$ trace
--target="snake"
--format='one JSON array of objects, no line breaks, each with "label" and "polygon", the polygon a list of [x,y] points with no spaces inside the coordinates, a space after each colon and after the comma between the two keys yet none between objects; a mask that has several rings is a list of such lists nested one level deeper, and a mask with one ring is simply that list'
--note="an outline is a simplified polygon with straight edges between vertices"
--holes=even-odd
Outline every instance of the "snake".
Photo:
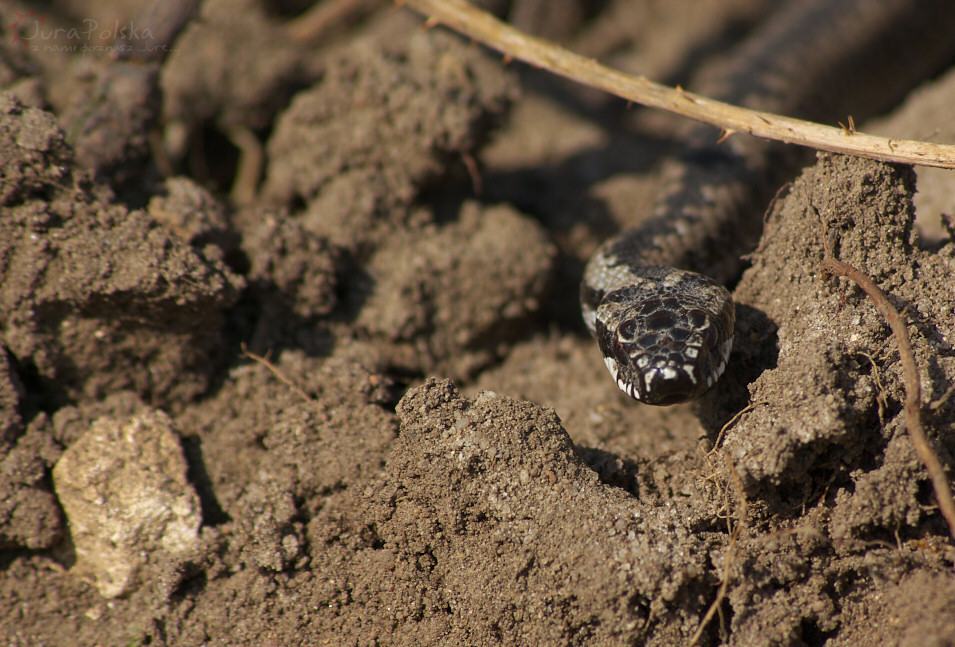
[{"label": "snake", "polygon": [[[762,215],[780,183],[797,170],[802,157],[797,149],[750,138],[720,136],[714,127],[698,126],[687,138],[687,143],[665,173],[667,188],[644,223],[621,232],[600,246],[586,265],[579,291],[583,320],[598,344],[607,368],[620,391],[645,404],[666,406],[696,399],[712,388],[727,369],[733,346],[736,317],[733,299],[724,282],[740,273],[740,255],[753,248],[761,228]],[[728,56],[725,63],[701,84],[700,93],[751,108],[823,121],[845,118],[844,108],[850,105],[856,118],[874,115],[894,105],[912,86],[937,70],[955,55],[955,3],[945,0],[792,0],[775,12]]]}]

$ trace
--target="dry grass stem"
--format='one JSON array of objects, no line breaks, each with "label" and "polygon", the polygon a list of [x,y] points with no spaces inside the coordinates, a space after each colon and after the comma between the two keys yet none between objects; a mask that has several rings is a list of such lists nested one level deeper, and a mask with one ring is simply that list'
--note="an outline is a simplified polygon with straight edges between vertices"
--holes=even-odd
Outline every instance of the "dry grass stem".
[{"label": "dry grass stem", "polygon": [[265,366],[271,372],[282,382],[291,388],[295,393],[308,402],[314,402],[313,398],[311,397],[293,381],[289,378],[266,356],[257,355],[249,350],[243,342],[241,348],[243,355]]}]

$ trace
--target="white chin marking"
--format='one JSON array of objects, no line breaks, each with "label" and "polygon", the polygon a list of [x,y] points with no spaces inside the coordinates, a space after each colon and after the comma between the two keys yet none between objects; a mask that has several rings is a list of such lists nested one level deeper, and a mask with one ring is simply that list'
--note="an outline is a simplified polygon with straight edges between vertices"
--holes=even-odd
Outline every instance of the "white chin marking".
[{"label": "white chin marking", "polygon": [[627,384],[625,381],[618,379],[616,383],[619,389],[624,393],[636,400],[640,401],[639,395],[634,388],[633,385]]},{"label": "white chin marking", "polygon": [[618,371],[617,364],[615,360],[609,357],[604,357],[604,362],[608,370],[616,382]]},{"label": "white chin marking", "polygon": [[682,369],[687,376],[693,384],[696,384],[696,378],[694,374],[694,368],[691,364],[683,365]]},{"label": "white chin marking", "polygon": [[730,354],[733,342],[733,338],[731,335],[730,338],[725,341],[721,350],[722,352],[722,363],[724,366],[728,359]]}]

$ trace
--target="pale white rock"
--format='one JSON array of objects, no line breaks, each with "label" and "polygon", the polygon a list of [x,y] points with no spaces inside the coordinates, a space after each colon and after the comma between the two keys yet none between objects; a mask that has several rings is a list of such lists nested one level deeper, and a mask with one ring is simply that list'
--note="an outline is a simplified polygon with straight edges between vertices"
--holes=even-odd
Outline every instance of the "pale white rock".
[{"label": "pale white rock", "polygon": [[142,570],[149,563],[160,563],[192,551],[198,545],[201,511],[198,497],[186,477],[187,468],[179,438],[169,417],[162,412],[152,411],[124,419],[100,418],[73,444],[65,451],[53,469],[54,488],[67,518],[76,556],[74,571],[83,576],[91,576],[103,597],[111,598],[126,594],[137,587]]}]

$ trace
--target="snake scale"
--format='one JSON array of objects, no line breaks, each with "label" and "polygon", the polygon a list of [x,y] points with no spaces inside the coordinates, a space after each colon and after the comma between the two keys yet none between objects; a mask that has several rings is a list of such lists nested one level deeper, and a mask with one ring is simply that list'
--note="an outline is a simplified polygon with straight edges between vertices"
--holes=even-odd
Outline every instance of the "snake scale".
[{"label": "snake scale", "polygon": [[[667,187],[648,220],[609,239],[588,261],[581,286],[581,306],[585,323],[597,340],[609,371],[623,393],[650,405],[669,405],[697,398],[715,384],[727,366],[733,342],[735,317],[731,294],[722,284],[740,272],[739,256],[754,246],[762,214],[777,185],[797,169],[801,151],[739,135],[719,144],[717,129],[701,125],[691,133],[686,148],[666,173]],[[695,88],[703,94],[748,107],[831,123],[851,115],[858,120],[890,108],[908,90],[947,63],[955,53],[955,3],[947,0],[793,0],[779,8],[760,28],[734,49],[723,66]]]}]

